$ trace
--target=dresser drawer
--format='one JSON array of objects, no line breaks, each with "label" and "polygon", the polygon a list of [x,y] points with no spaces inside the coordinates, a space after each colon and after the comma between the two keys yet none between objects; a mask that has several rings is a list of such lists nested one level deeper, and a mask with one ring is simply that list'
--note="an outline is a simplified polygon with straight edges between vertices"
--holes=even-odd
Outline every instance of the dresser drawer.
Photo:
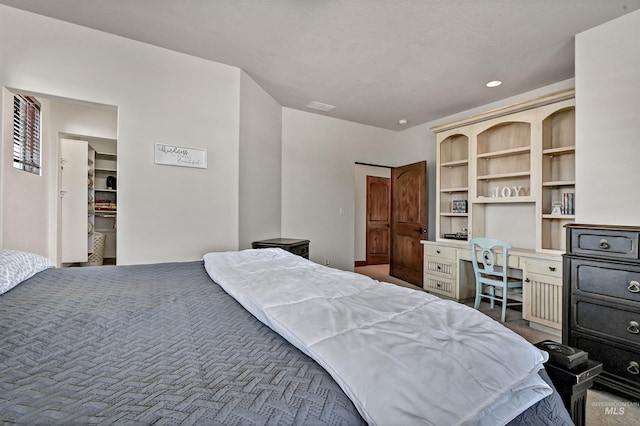
[{"label": "dresser drawer", "polygon": [[599,229],[571,229],[569,244],[569,252],[572,254],[589,256],[626,259],[638,259],[638,251],[639,233],[631,231],[618,231]]},{"label": "dresser drawer", "polygon": [[562,265],[561,261],[529,258],[523,258],[522,262],[525,264],[523,266],[527,273],[527,274],[531,273],[535,274],[551,276],[561,278],[562,276]]},{"label": "dresser drawer", "polygon": [[574,258],[570,260],[570,274],[572,281],[572,291],[577,293],[608,296],[634,302],[640,302],[640,266],[620,264],[613,264]]},{"label": "dresser drawer", "polygon": [[435,246],[431,245],[425,245],[425,255],[428,257],[434,257],[452,260],[456,260],[457,256],[457,249],[452,247]]},{"label": "dresser drawer", "polygon": [[570,345],[581,349],[587,352],[590,359],[602,362],[604,371],[608,374],[615,376],[620,379],[622,383],[626,383],[631,386],[636,387],[640,384],[640,353],[625,347],[621,345],[617,345],[602,339],[595,338],[581,333],[572,333],[571,343]]},{"label": "dresser drawer", "polygon": [[622,309],[618,306],[611,306],[595,303],[591,300],[575,299],[574,303],[572,324],[575,328],[580,330],[599,334],[604,338],[614,338],[618,339],[623,343],[628,343],[636,345],[640,348],[640,306],[636,309]]}]

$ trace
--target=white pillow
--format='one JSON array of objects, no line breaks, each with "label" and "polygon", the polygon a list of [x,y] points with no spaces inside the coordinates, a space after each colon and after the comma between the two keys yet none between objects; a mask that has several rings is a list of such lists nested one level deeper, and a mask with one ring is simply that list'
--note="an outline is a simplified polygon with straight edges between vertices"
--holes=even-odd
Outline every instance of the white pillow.
[{"label": "white pillow", "polygon": [[0,249],[0,295],[6,292],[30,277],[43,270],[52,267],[53,263],[49,259],[39,255],[32,253],[15,250],[4,249]]}]

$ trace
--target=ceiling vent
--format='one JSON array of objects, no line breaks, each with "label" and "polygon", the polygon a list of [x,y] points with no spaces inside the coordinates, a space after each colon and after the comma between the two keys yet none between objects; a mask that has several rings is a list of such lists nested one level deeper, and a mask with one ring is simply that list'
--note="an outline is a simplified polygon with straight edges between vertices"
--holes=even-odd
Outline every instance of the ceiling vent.
[{"label": "ceiling vent", "polygon": [[312,101],[305,106],[309,108],[326,112],[330,111],[336,108],[336,106],[319,102],[315,101]]}]

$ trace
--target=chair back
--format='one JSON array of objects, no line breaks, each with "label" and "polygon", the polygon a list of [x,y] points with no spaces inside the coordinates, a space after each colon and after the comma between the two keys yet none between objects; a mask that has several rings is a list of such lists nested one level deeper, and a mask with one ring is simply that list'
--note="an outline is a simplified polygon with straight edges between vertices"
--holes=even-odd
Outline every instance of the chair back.
[{"label": "chair back", "polygon": [[[483,275],[490,275],[494,277],[493,281],[499,276],[505,283],[507,279],[508,250],[512,247],[510,243],[500,240],[485,238],[473,238],[470,242],[473,267],[476,274],[476,279],[480,281]],[[501,251],[503,266],[497,266],[497,250]]]}]

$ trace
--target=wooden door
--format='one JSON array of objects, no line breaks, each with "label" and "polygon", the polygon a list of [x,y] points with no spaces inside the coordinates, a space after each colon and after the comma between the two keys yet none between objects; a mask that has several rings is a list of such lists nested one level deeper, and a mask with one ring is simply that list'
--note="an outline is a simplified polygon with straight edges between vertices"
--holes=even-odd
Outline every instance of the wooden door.
[{"label": "wooden door", "polygon": [[420,241],[426,238],[427,230],[427,176],[426,161],[416,163],[392,169],[391,178],[392,203],[391,226],[390,275],[421,287],[423,279],[423,246]]},{"label": "wooden door", "polygon": [[375,264],[388,264],[390,261],[390,235],[391,187],[389,178],[373,176],[367,176],[366,185],[367,185],[366,196],[367,197],[366,210],[367,219],[366,224],[366,261],[368,265]]}]

